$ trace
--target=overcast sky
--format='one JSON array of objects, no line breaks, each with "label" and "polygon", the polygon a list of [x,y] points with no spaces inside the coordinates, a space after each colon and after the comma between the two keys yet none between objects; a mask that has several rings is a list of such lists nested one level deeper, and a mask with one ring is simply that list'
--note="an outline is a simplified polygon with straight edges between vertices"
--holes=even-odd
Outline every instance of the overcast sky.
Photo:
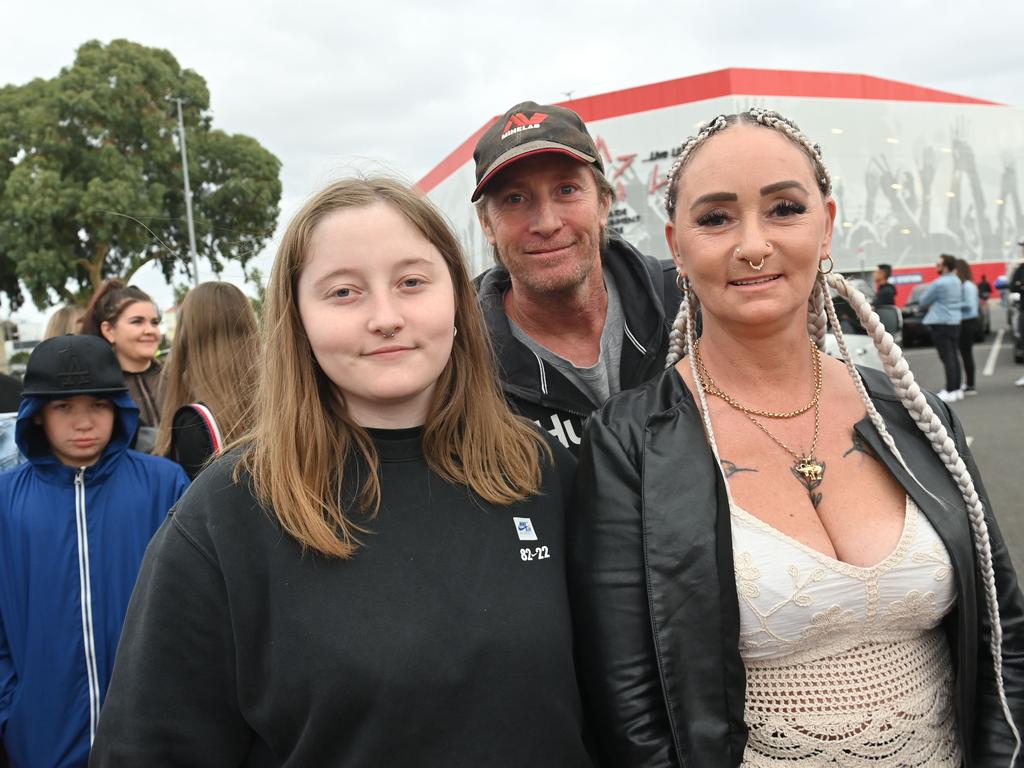
[{"label": "overcast sky", "polygon": [[[51,78],[73,61],[76,48],[87,40],[123,38],[171,51],[180,63],[206,78],[216,128],[254,136],[283,162],[283,196],[279,231],[306,197],[334,178],[358,171],[387,170],[415,182],[493,115],[526,98],[546,103],[662,81],[729,67],[830,71],[872,75],[1010,104],[1024,105],[1024,1],[873,0],[696,2],[692,0],[533,2],[437,0],[433,3],[380,0],[204,1],[99,0],[94,2],[5,0],[0,8],[4,28],[0,62],[0,83],[22,84],[36,77]],[[137,279],[166,308],[171,295],[155,268]],[[224,277],[240,283],[242,270],[232,266]],[[273,254],[267,251],[259,261],[268,265]]]}]

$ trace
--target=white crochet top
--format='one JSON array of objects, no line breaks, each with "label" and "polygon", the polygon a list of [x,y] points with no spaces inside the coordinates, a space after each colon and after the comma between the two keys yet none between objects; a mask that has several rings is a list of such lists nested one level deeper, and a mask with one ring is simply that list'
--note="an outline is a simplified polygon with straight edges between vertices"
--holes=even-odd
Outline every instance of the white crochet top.
[{"label": "white crochet top", "polygon": [[893,553],[869,569],[840,562],[794,540],[733,504],[731,524],[740,615],[740,651],[747,671],[745,718],[750,734],[742,765],[746,768],[810,766],[960,767],[961,761],[953,702],[953,672],[945,635],[938,623],[957,601],[949,556],[931,525],[908,496],[903,532]]}]

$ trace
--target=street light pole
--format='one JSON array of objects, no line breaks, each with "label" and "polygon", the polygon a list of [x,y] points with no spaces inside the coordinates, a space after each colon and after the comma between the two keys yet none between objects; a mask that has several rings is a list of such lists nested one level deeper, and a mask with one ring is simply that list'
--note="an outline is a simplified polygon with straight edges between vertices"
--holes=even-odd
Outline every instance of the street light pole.
[{"label": "street light pole", "polygon": [[181,98],[175,98],[177,107],[179,134],[183,169],[184,192],[186,207],[186,214],[191,262],[192,262],[193,284],[197,286],[199,282],[198,263],[194,227],[192,205],[192,195],[190,186],[187,155],[186,140]]}]

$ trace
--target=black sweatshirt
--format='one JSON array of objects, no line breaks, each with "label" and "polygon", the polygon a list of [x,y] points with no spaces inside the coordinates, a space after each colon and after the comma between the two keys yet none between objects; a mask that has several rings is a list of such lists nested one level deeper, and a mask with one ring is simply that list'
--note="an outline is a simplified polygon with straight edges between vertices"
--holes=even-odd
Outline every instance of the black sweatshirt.
[{"label": "black sweatshirt", "polygon": [[464,487],[447,484],[430,471],[421,455],[418,429],[374,434],[381,457],[382,510],[366,523],[365,546],[347,562],[307,553],[254,500],[246,485],[231,482],[235,453],[217,461],[198,477],[149,546],[129,610],[90,765],[95,767],[356,766],[367,767],[458,766],[500,768],[589,766],[574,667],[565,575],[564,512],[575,461],[556,443],[556,465],[545,468],[543,494],[507,508],[482,502]]}]

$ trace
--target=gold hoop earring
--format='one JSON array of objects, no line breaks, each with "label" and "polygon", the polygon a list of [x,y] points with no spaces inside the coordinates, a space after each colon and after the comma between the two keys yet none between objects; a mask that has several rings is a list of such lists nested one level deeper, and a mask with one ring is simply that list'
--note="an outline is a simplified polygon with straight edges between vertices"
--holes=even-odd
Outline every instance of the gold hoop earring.
[{"label": "gold hoop earring", "polygon": [[[834,266],[834,262],[830,254],[826,253],[825,259],[820,260],[818,267],[818,272],[823,275],[830,274],[833,270]],[[822,269],[822,265],[826,259],[829,263],[828,270]]]}]

